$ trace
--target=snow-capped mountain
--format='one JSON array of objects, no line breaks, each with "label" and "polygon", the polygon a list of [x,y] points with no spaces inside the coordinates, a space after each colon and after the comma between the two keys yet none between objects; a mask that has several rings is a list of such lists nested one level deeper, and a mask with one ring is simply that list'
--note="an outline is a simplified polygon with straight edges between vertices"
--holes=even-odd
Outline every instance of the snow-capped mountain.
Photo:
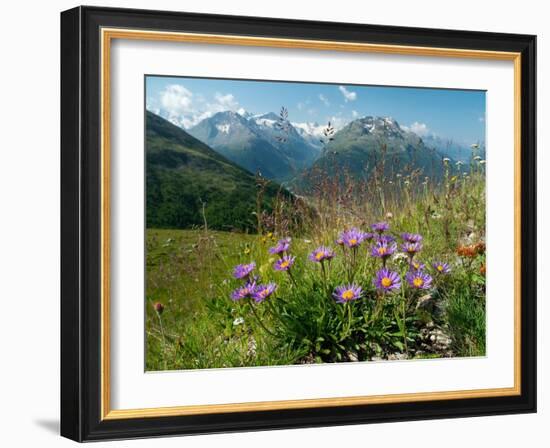
[{"label": "snow-capped mountain", "polygon": [[260,171],[265,177],[281,180],[291,179],[297,172],[313,163],[320,151],[320,146],[311,144],[309,138],[304,138],[290,122],[285,122],[284,130],[277,126],[281,118],[273,112],[256,115],[241,110],[237,112],[227,111],[217,113],[211,117],[207,118],[188,130],[190,134],[212,147],[226,157],[243,167],[252,172]]},{"label": "snow-capped mountain", "polygon": [[442,172],[442,155],[435,149],[427,147],[418,135],[401,127],[397,121],[390,117],[368,116],[354,120],[335,133],[332,141],[326,145],[321,155],[314,163],[311,168],[305,170],[294,180],[293,185],[299,189],[307,189],[311,184],[313,176],[322,175],[337,176],[344,173],[359,179],[366,179],[375,166],[382,160],[386,161],[384,165],[385,174],[391,177],[397,173],[420,172],[423,176],[438,177]]}]

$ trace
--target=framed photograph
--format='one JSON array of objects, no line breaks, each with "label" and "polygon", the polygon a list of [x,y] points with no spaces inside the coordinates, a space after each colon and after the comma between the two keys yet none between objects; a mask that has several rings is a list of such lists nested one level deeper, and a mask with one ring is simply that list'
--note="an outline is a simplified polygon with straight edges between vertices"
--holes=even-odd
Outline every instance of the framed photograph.
[{"label": "framed photograph", "polygon": [[536,323],[535,36],[88,7],[80,7],[61,13],[62,329],[61,434],[78,441],[536,412]]}]

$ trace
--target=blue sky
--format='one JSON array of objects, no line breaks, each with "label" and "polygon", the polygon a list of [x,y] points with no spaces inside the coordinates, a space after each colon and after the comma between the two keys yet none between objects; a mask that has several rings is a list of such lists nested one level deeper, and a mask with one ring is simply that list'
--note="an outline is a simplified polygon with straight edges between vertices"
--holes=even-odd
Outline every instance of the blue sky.
[{"label": "blue sky", "polygon": [[391,116],[402,126],[415,131],[422,136],[431,134],[466,144],[485,141],[485,92],[459,90],[348,85],[212,79],[195,78],[146,76],[146,105],[148,109],[183,127],[188,128],[219,111],[228,110],[257,114],[271,112],[278,113],[282,105],[288,108],[290,122],[316,122],[323,125],[330,119],[338,129],[353,119],[368,115]]}]

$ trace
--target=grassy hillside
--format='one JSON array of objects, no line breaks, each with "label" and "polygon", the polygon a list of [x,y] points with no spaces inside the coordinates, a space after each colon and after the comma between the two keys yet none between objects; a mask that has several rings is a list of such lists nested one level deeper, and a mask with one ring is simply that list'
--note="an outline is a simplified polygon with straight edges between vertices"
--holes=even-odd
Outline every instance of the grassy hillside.
[{"label": "grassy hillside", "polygon": [[[151,112],[147,112],[146,123],[146,134],[147,228],[191,228],[202,225],[206,219],[209,229],[255,231],[257,226],[255,217],[257,185],[254,175],[231,162],[206,145],[190,135],[183,130]],[[280,186],[271,182],[265,189],[262,207],[270,210],[274,199],[280,190]],[[284,196],[289,194],[283,190]]]}]

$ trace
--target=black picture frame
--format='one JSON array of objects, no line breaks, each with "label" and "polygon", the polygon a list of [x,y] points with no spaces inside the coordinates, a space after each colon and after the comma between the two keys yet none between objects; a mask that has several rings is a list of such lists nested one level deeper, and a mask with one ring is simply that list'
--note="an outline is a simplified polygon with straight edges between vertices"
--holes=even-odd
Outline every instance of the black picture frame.
[{"label": "black picture frame", "polygon": [[[526,35],[292,20],[91,7],[78,7],[61,13],[61,421],[61,435],[79,441],[291,428],[536,412],[536,250],[536,36]],[[102,27],[316,40],[515,52],[521,53],[521,359],[521,395],[513,396],[314,408],[107,420],[101,420],[101,315],[101,268],[100,237],[101,229],[100,76],[100,31]]]}]

